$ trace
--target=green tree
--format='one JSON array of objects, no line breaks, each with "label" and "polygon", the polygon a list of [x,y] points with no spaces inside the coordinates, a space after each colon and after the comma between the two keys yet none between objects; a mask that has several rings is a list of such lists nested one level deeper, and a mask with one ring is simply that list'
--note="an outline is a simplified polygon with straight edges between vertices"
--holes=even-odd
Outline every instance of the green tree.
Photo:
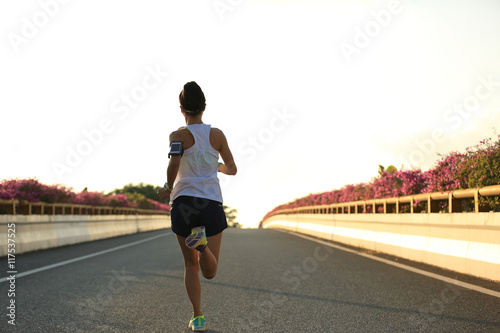
[{"label": "green tree", "polygon": [[167,203],[159,197],[157,193],[158,186],[156,186],[149,184],[145,184],[141,182],[139,184],[135,185],[131,183],[128,184],[123,187],[124,188],[112,190],[109,194],[140,194],[149,199],[162,203]]},{"label": "green tree", "polygon": [[241,224],[240,223],[236,221],[236,215],[238,211],[237,210],[225,205],[223,205],[223,208],[226,216],[228,227],[233,228],[240,228],[241,226]]},{"label": "green tree", "polygon": [[380,177],[385,171],[386,171],[392,174],[396,172],[397,172],[397,168],[395,166],[391,165],[386,168],[383,166],[379,164],[379,166],[378,173]]}]

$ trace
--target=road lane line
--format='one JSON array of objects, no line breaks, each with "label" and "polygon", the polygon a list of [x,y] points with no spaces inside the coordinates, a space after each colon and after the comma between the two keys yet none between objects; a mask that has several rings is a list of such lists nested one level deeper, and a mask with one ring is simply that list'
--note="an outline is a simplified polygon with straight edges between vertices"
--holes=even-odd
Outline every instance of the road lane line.
[{"label": "road lane line", "polygon": [[[165,237],[171,234],[171,233],[164,234],[155,236],[123,245],[109,249],[90,254],[72,259],[53,264],[34,269],[16,274],[15,273],[15,277],[17,278],[30,275],[47,270],[58,267],[73,263],[101,255],[133,246],[153,240],[158,238]],[[9,277],[5,277],[0,279],[0,283],[5,282],[9,279]]]},{"label": "road lane line", "polygon": [[481,293],[500,298],[500,292],[475,285],[457,280],[444,276],[423,270],[399,263],[394,262],[390,260],[367,254],[325,241],[312,237],[298,233],[290,231],[284,231],[303,238],[309,240],[329,246],[343,251],[348,252],[355,254],[374,260],[378,261],[409,271],[446,282],[452,284],[465,288],[480,292]]}]

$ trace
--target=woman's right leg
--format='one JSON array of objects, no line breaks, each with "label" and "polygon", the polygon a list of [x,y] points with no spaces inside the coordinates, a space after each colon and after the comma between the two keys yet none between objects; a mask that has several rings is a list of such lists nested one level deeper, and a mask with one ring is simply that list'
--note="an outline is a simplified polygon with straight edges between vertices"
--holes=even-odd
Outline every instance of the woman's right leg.
[{"label": "woman's right leg", "polygon": [[207,279],[213,279],[217,272],[218,266],[219,254],[221,245],[222,235],[222,231],[218,234],[213,236],[207,237],[208,243],[204,250],[200,251],[200,257],[199,261],[203,276]]}]

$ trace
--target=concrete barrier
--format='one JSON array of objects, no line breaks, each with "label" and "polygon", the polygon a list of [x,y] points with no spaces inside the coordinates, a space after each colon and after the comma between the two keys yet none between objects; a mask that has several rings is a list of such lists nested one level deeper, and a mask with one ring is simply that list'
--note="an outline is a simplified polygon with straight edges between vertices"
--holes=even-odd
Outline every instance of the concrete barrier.
[{"label": "concrete barrier", "polygon": [[262,227],[281,229],[297,232],[349,245],[392,255],[491,280],[500,281],[500,213],[490,213],[412,214],[280,214],[269,217],[262,223]]},{"label": "concrete barrier", "polygon": [[6,256],[9,248],[15,248],[15,254],[90,241],[141,232],[161,229],[170,227],[170,216],[165,215],[44,215],[0,215],[0,256]]}]

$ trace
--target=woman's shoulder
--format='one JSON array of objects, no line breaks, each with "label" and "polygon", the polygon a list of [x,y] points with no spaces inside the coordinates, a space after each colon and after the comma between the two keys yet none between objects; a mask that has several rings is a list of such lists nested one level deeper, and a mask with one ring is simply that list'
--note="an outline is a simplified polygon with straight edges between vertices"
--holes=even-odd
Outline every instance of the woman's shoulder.
[{"label": "woman's shoulder", "polygon": [[190,134],[189,130],[185,127],[180,127],[180,128],[170,133],[170,141],[183,141],[184,138]]},{"label": "woman's shoulder", "polygon": [[211,134],[220,135],[224,135],[224,133],[218,128],[212,126],[210,130],[211,132]]},{"label": "woman's shoulder", "polygon": [[224,133],[220,129],[212,127],[210,133],[210,141],[213,147],[218,151],[225,145],[227,145],[226,140]]},{"label": "woman's shoulder", "polygon": [[220,128],[211,127],[210,133],[210,137],[213,138],[219,142],[221,142],[225,140],[225,136],[222,130],[218,129]]}]

